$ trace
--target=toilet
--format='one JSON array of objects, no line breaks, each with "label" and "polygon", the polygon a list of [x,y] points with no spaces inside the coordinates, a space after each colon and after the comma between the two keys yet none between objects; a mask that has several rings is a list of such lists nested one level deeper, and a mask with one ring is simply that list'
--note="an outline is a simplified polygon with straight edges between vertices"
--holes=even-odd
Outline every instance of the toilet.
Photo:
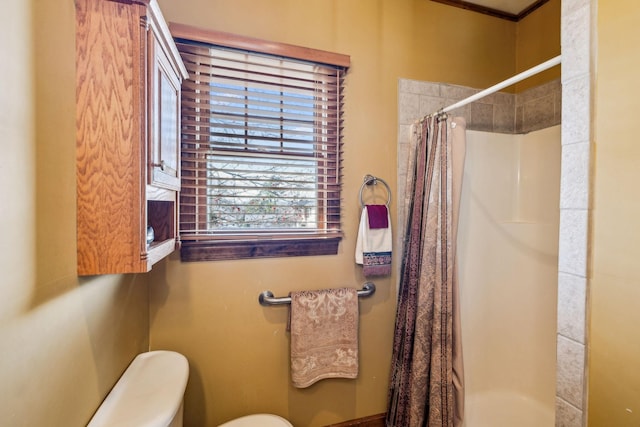
[{"label": "toilet", "polygon": [[188,360],[181,353],[159,350],[140,354],[134,359],[93,416],[87,427],[114,427],[118,426],[155,427],[183,427],[183,399],[189,372]]},{"label": "toilet", "polygon": [[[157,350],[140,354],[136,356],[96,412],[87,427],[183,427],[183,399],[189,373],[189,366],[186,357],[179,353],[172,351]],[[235,419],[223,424],[218,427],[294,427],[286,419],[270,414],[254,414]]]},{"label": "toilet", "polygon": [[219,427],[293,427],[292,424],[283,418],[276,415],[268,414],[254,414],[232,420],[218,426]]}]

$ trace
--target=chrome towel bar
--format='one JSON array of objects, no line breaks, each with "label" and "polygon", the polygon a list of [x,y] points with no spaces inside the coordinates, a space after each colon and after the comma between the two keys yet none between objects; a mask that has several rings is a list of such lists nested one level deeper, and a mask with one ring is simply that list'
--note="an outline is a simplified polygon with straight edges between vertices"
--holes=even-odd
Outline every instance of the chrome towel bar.
[{"label": "chrome towel bar", "polygon": [[[259,296],[258,300],[260,304],[264,306],[278,305],[291,304],[291,297],[274,297],[273,293],[267,290],[262,292]],[[358,297],[366,297],[370,296],[375,293],[376,288],[374,283],[370,282],[366,282],[363,286],[363,289],[357,291]]]}]

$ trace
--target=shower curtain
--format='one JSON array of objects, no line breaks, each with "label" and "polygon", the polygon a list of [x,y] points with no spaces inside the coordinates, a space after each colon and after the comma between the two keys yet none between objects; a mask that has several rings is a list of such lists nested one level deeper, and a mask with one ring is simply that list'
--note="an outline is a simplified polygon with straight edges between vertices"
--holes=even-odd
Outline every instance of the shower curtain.
[{"label": "shower curtain", "polygon": [[424,426],[435,427],[462,426],[464,396],[459,304],[455,255],[458,213],[465,151],[465,121],[461,118],[427,117],[415,128],[408,168],[407,189],[413,193],[407,210],[402,267],[394,339],[386,423],[387,427],[403,427]]}]

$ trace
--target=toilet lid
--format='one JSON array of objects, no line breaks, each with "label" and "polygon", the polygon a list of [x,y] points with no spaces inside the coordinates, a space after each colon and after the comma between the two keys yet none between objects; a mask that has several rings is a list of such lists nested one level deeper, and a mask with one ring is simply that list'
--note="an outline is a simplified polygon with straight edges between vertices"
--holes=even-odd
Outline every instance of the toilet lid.
[{"label": "toilet lid", "polygon": [[283,418],[276,415],[268,414],[254,414],[235,419],[223,424],[217,427],[289,427],[293,427],[292,424]]}]

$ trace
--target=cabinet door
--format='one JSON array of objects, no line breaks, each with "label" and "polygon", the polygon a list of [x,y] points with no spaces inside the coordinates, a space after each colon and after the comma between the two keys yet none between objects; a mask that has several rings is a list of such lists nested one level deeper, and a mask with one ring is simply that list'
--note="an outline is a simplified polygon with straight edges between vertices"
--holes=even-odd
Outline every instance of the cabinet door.
[{"label": "cabinet door", "polygon": [[180,80],[176,72],[172,67],[163,49],[151,32],[151,41],[150,46],[152,50],[150,57],[151,61],[150,68],[151,72],[150,81],[150,100],[149,110],[150,114],[149,157],[149,184],[174,190],[180,190],[180,166],[179,162],[180,134]]}]

